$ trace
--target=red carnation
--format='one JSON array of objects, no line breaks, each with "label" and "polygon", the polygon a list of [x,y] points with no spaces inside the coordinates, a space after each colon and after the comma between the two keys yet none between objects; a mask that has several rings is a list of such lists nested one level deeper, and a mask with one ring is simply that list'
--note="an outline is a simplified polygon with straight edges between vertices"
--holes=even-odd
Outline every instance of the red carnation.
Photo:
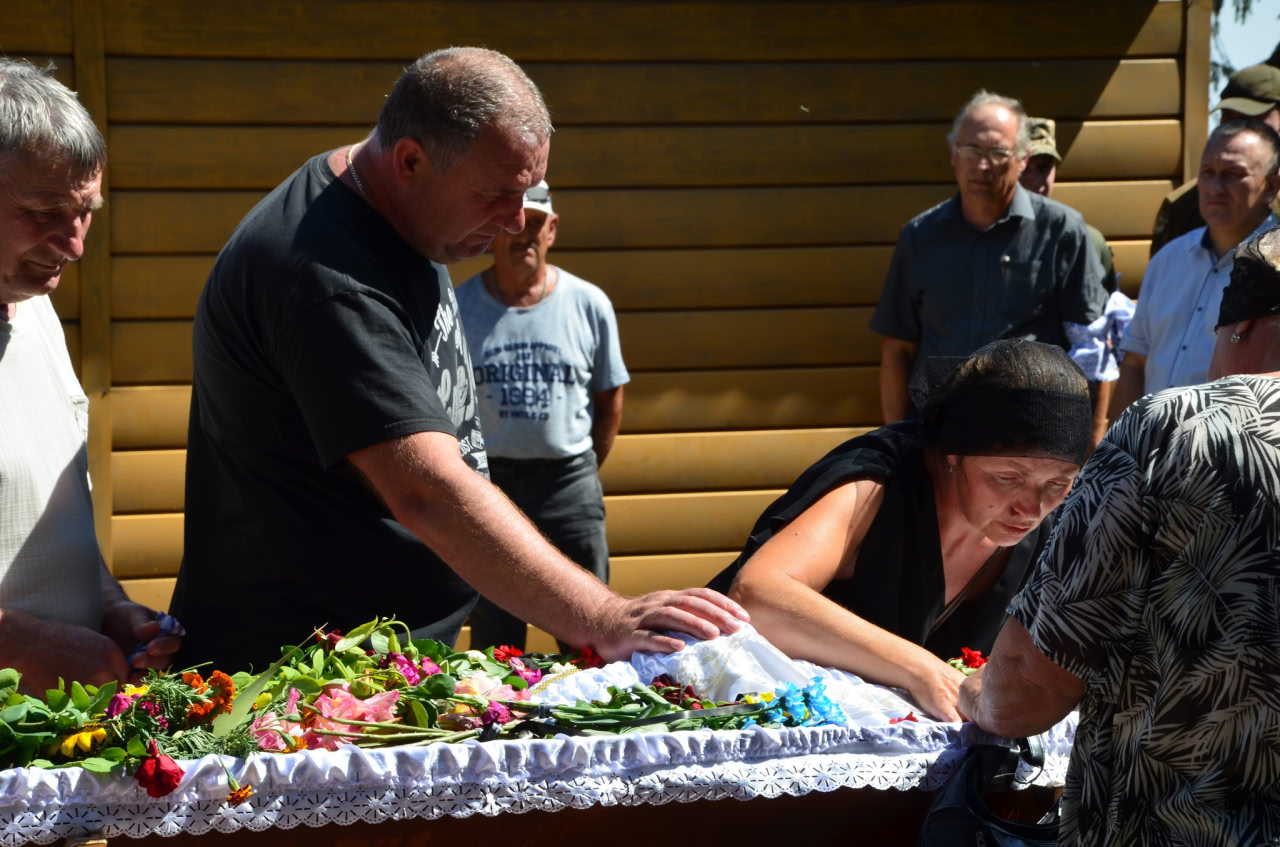
[{"label": "red carnation", "polygon": [[184,777],[184,772],[171,757],[160,753],[154,739],[149,744],[149,756],[142,761],[135,774],[139,783],[151,797],[157,798],[165,796],[174,791]]},{"label": "red carnation", "polygon": [[499,663],[504,664],[508,664],[510,659],[520,657],[524,655],[523,649],[508,645],[503,645],[494,648],[494,659]]},{"label": "red carnation", "polygon": [[986,663],[987,659],[983,657],[980,651],[972,650],[966,647],[962,647],[962,658],[966,667],[972,668],[976,668],[980,667]]},{"label": "red carnation", "polygon": [[890,718],[889,722],[891,725],[903,722],[919,722],[919,719],[915,716],[913,711],[907,714],[906,716]]}]

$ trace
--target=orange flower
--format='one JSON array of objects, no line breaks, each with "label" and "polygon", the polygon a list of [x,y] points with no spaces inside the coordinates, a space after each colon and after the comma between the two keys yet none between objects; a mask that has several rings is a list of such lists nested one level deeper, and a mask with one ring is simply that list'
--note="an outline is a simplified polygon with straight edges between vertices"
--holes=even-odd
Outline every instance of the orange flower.
[{"label": "orange flower", "polygon": [[[222,671],[213,671],[206,686],[197,674],[184,674],[184,681],[188,682],[197,692],[202,693],[207,690],[212,692],[209,699],[192,705],[188,712],[188,720],[193,723],[230,711],[235,692],[234,682]],[[199,687],[186,678],[192,675],[200,683]]]},{"label": "orange flower", "polygon": [[236,789],[229,793],[226,799],[227,803],[232,806],[237,806],[247,801],[254,791],[251,785],[246,784],[242,787]]}]

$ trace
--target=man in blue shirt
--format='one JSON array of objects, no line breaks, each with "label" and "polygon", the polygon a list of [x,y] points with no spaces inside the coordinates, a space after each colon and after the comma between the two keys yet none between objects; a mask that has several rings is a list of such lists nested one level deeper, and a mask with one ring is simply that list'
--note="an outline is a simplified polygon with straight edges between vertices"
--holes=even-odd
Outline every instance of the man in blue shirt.
[{"label": "man in blue shirt", "polygon": [[1159,390],[1205,382],[1214,342],[1214,325],[1223,291],[1229,281],[1235,248],[1255,233],[1276,224],[1270,206],[1280,191],[1280,134],[1257,118],[1223,123],[1211,134],[1204,151],[1198,178],[1200,211],[1207,224],[1174,239],[1159,250],[1147,267],[1134,316],[1119,347],[1124,354],[1109,413],[1114,421],[1129,405],[1143,395]]},{"label": "man in blue shirt", "polygon": [[1102,315],[1108,295],[1101,283],[1102,268],[1081,216],[1070,208],[1020,187],[1018,179],[1026,165],[1029,140],[1027,116],[1018,101],[980,90],[958,115],[947,138],[959,193],[916,217],[903,226],[871,328],[881,335],[881,404],[886,423],[909,416],[913,407],[908,390],[912,375],[929,356],[967,356],[984,344],[1000,338],[1025,338],[1070,348],[1064,323],[1088,324]]}]

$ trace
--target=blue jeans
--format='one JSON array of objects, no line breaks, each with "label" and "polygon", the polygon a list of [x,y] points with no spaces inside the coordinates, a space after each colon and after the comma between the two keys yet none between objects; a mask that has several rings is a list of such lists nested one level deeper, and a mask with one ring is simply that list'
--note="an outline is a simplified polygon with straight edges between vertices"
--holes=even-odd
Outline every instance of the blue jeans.
[{"label": "blue jeans", "polygon": [[[490,457],[490,479],[524,512],[549,541],[570,559],[607,583],[609,576],[608,547],[605,532],[603,495],[594,451],[588,450],[581,455],[565,459],[523,460]],[[472,649],[503,645],[525,648],[526,623],[498,607],[482,595],[470,616]],[[581,646],[560,644],[563,649]]]}]

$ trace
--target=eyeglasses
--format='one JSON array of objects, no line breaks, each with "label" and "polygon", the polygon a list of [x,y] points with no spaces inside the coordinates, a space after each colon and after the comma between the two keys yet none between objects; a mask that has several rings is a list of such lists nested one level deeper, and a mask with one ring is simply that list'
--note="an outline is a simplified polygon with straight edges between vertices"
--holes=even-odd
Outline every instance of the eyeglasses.
[{"label": "eyeglasses", "polygon": [[955,147],[956,153],[961,159],[973,163],[985,158],[992,167],[1001,167],[1009,163],[1015,155],[1014,151],[1003,148],[997,148],[983,149],[971,144],[962,144]]},{"label": "eyeglasses", "polygon": [[538,203],[545,203],[550,197],[550,189],[542,186],[533,186],[526,190],[524,197],[526,201]]}]

